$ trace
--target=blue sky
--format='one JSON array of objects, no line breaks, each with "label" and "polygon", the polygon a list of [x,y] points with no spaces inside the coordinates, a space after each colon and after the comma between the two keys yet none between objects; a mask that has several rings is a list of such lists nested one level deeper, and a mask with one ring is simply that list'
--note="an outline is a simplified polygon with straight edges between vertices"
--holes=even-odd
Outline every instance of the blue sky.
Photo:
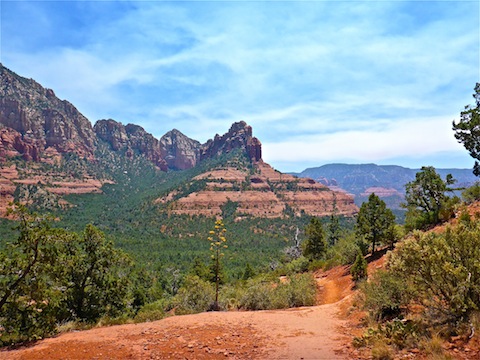
[{"label": "blue sky", "polygon": [[157,137],[174,128],[201,142],[227,131],[232,122],[244,120],[253,127],[254,134],[262,141],[264,159],[280,171],[300,171],[306,168],[335,162],[393,164],[417,168],[423,165],[469,168],[474,162],[454,137],[451,125],[465,105],[473,103],[472,93],[476,82],[480,82],[480,10],[478,1],[133,1],[14,1],[2,0],[0,4],[1,20],[0,61],[19,75],[32,78],[74,104],[93,124],[97,119],[112,118],[125,124],[134,123],[142,126]]}]

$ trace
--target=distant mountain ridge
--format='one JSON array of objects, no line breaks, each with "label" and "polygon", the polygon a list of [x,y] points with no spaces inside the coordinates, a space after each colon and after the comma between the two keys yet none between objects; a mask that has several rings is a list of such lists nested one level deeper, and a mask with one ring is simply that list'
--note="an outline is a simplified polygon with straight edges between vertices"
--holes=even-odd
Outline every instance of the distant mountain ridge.
[{"label": "distant mountain ridge", "polygon": [[[412,169],[394,165],[358,164],[343,164],[335,163],[306,169],[299,173],[291,173],[299,177],[306,177],[311,178],[327,186],[335,188],[340,188],[355,196],[355,203],[359,205],[373,192],[379,196],[387,199],[391,207],[398,208],[404,197],[405,191],[405,184],[415,179],[415,174],[421,169]],[[472,174],[472,169],[435,169],[444,180],[447,174],[452,174],[457,181],[455,187],[467,187],[472,185],[479,179]]]},{"label": "distant mountain ridge", "polygon": [[[305,214],[323,216],[336,212],[341,215],[353,216],[358,210],[350,195],[337,192],[310,179],[301,180],[274,170],[262,160],[262,144],[253,134],[252,127],[243,121],[235,122],[224,135],[217,134],[203,145],[174,129],[157,139],[140,126],[133,124],[124,125],[113,119],[98,120],[94,126],[68,101],[58,99],[52,90],[43,87],[32,79],[23,78],[0,64],[0,196],[0,216],[11,201],[17,200],[33,204],[41,204],[53,208],[75,206],[64,200],[63,195],[93,193],[102,193],[105,184],[127,183],[129,174],[137,174],[138,167],[155,167],[154,171],[189,170],[201,171],[202,167],[211,160],[225,159],[225,163],[216,164],[216,169],[205,168],[205,173],[167,187],[169,191],[156,200],[157,206],[172,214],[179,214],[216,216],[220,214],[224,205],[234,203],[239,217],[255,217],[274,218]],[[159,189],[155,184],[150,188]]]},{"label": "distant mountain ridge", "polygon": [[161,139],[157,139],[140,126],[133,124],[126,125],[111,119],[97,121],[93,127],[88,119],[84,116],[68,101],[58,99],[53,90],[45,88],[32,79],[23,78],[0,64],[0,158],[20,156],[27,161],[46,162],[55,162],[59,154],[74,153],[82,157],[94,160],[99,140],[107,142],[113,151],[121,152],[129,158],[135,154],[144,157],[162,170],[183,170],[196,166],[199,162],[239,148],[243,149],[253,162],[261,160],[261,142],[252,135],[252,128],[242,121],[233,124],[228,132],[222,136],[218,135],[204,144],[190,138],[175,129],[164,135]]}]

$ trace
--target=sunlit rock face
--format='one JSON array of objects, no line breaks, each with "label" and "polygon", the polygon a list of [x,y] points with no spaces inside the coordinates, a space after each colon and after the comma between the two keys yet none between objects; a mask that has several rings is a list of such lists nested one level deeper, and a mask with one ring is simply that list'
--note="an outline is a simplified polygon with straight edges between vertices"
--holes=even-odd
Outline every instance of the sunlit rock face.
[{"label": "sunlit rock face", "polygon": [[3,126],[1,141],[1,148],[8,149],[4,155],[18,153],[27,161],[41,161],[46,150],[50,148],[54,149],[59,153],[72,152],[89,159],[93,159],[96,146],[96,137],[90,122],[68,101],[58,99],[52,89],[46,89],[33,80],[21,77],[0,64],[0,122]]}]

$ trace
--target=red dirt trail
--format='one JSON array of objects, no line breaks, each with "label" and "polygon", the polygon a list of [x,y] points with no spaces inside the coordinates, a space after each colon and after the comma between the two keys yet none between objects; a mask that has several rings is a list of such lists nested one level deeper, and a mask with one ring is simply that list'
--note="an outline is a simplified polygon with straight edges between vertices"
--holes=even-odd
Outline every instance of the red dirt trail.
[{"label": "red dirt trail", "polygon": [[348,349],[351,338],[345,333],[346,321],[340,318],[339,313],[345,306],[341,300],[352,293],[352,282],[346,268],[337,268],[325,273],[317,273],[318,293],[318,306],[282,310],[211,312],[181,316],[174,316],[154,322],[113,326],[60,334],[56,337],[39,341],[32,345],[9,351],[0,351],[0,359],[24,360],[143,359],[245,359],[276,360],[286,359],[323,360],[348,359]]}]

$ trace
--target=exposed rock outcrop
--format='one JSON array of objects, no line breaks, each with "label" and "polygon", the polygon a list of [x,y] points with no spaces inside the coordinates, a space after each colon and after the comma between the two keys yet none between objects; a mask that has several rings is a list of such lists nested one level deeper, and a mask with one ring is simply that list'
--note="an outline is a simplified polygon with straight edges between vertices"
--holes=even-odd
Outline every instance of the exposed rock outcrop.
[{"label": "exposed rock outcrop", "polygon": [[248,216],[274,218],[286,216],[298,215],[303,212],[315,216],[327,216],[336,211],[339,215],[352,216],[358,211],[358,207],[354,204],[353,196],[342,192],[333,191],[325,186],[311,179],[299,178],[278,172],[262,161],[258,161],[253,166],[254,174],[248,169],[241,169],[235,166],[216,169],[197,176],[190,185],[194,187],[202,187],[194,182],[205,183],[201,190],[182,195],[178,192],[173,192],[162,198],[156,199],[157,203],[166,205],[170,212],[178,214],[217,216],[222,213],[222,206],[229,201],[237,203],[236,213],[238,219]]},{"label": "exposed rock outcrop", "polygon": [[127,157],[131,157],[135,154],[141,155],[159,167],[163,171],[167,171],[167,163],[164,159],[159,141],[151,134],[145,131],[141,126],[130,124],[125,126],[121,123],[111,119],[106,120],[101,120],[97,121],[94,127],[94,131],[99,138],[110,144],[113,151],[123,151]]},{"label": "exposed rock outcrop", "polygon": [[93,159],[93,155],[96,145],[96,138],[90,123],[72,104],[67,101],[58,99],[52,89],[46,89],[33,80],[20,77],[0,64],[0,123],[6,128],[14,130],[18,133],[10,132],[15,138],[14,144],[6,138],[2,147],[13,147],[25,160],[39,161],[43,152],[50,147],[55,148],[59,153],[74,152],[81,156]]},{"label": "exposed rock outcrop", "polygon": [[94,131],[97,136],[101,139],[110,144],[111,148],[115,151],[126,150],[129,144],[129,140],[124,125],[112,119],[106,120],[100,120],[95,123],[94,127]]},{"label": "exposed rock outcrop", "polygon": [[228,153],[234,149],[240,148],[244,150],[252,162],[260,161],[262,157],[261,144],[259,140],[252,136],[252,128],[243,121],[241,121],[233,124],[227,133],[222,136],[216,134],[213,140],[208,140],[202,147],[201,156],[201,160],[215,157],[224,153]]},{"label": "exposed rock outcrop", "polygon": [[163,135],[160,141],[162,152],[169,168],[179,170],[185,170],[194,167],[199,162],[201,145],[198,141],[191,139],[176,129],[174,129]]},{"label": "exposed rock outcrop", "polygon": [[139,126],[131,124],[125,126],[114,120],[98,120],[93,129],[97,136],[108,143],[114,151],[125,151],[126,156],[130,156],[134,153],[142,155],[166,172],[167,169],[180,170],[189,169],[196,166],[200,161],[213,158],[229,152],[235,149],[242,149],[253,163],[261,161],[262,157],[261,142],[256,138],[252,136],[252,128],[243,121],[234,123],[228,132],[221,136],[217,134],[214,139],[208,140],[204,145],[192,139],[175,129],[168,131],[159,141]]},{"label": "exposed rock outcrop", "polygon": [[99,120],[94,126],[68,101],[58,99],[53,91],[45,88],[33,80],[19,76],[0,64],[0,127],[0,160],[14,156],[19,156],[28,161],[46,161],[51,162],[62,154],[72,152],[93,161],[98,138],[110,144],[112,151],[122,152],[128,157],[135,155],[143,156],[164,171],[169,169],[182,170],[194,167],[202,160],[210,159],[239,148],[244,151],[253,163],[262,160],[261,142],[252,135],[252,128],[242,121],[233,124],[226,134],[217,136],[203,145],[174,129],[166,134],[159,140],[138,125],[129,124],[125,126],[114,120]]}]

